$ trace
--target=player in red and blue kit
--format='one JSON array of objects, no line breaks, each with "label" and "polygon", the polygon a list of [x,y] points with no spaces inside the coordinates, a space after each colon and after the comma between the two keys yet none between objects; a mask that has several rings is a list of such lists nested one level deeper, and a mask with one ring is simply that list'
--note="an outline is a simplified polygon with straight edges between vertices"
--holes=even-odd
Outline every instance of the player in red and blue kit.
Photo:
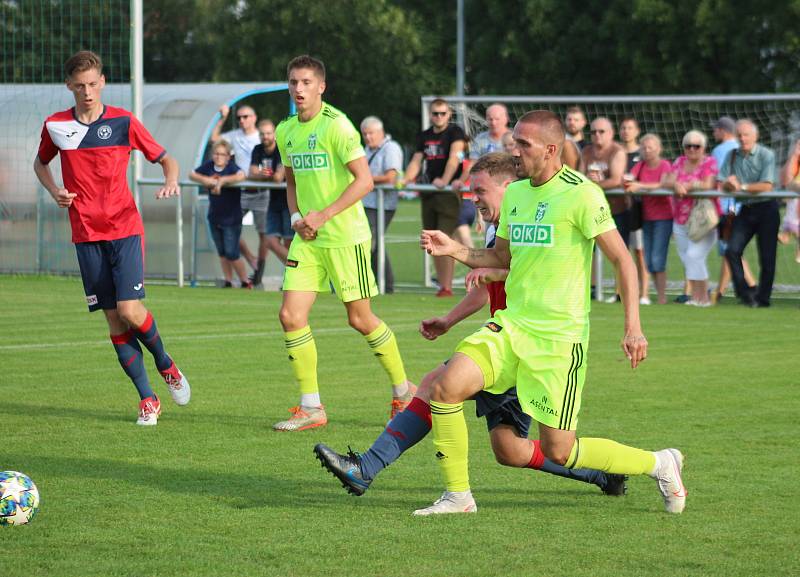
[{"label": "player in red and blue kit", "polygon": [[[161,408],[159,399],[150,386],[143,360],[141,342],[153,356],[157,368],[167,384],[173,399],[178,405],[187,405],[190,399],[190,384],[166,352],[152,315],[140,302],[144,295],[144,227],[127,183],[128,159],[133,149],[140,150],[149,161],[161,163],[166,183],[156,193],[157,199],[178,195],[178,165],[129,111],[102,104],[101,95],[105,84],[100,57],[92,52],[80,51],[65,62],[66,85],[75,98],[75,107],[53,114],[45,120],[34,168],[36,175],[60,207],[67,208],[89,311],[103,310],[110,329],[110,337],[122,368],[135,385],[140,397],[138,425],[156,425]],[[60,152],[63,186],[57,186],[48,164]]]}]

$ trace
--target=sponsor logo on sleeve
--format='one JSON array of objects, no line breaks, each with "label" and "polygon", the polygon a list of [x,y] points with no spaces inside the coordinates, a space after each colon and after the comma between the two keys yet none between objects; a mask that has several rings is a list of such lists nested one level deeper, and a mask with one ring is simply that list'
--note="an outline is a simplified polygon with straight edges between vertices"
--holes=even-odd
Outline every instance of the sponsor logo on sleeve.
[{"label": "sponsor logo on sleeve", "polygon": [[297,260],[287,260],[286,265],[287,267],[292,268],[297,268],[299,263],[298,262]]},{"label": "sponsor logo on sleeve", "polygon": [[599,213],[595,216],[594,221],[597,226],[609,220],[612,216],[609,209],[607,211],[605,206],[599,206]]}]

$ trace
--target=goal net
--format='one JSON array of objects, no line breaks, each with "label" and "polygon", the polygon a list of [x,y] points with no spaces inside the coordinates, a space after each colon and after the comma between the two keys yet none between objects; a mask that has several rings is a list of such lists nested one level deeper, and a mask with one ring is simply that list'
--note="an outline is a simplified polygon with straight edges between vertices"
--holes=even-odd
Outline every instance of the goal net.
[{"label": "goal net", "polygon": [[[93,50],[103,57],[109,104],[130,107],[130,89],[120,91],[114,87],[130,82],[130,0],[83,0],[79,2],[66,0],[0,2],[0,41],[3,57],[0,63],[0,102],[3,112],[0,116],[0,271],[25,272],[76,272],[77,264],[71,244],[66,210],[59,209],[37,181],[32,168],[44,119],[55,111],[66,109],[75,102],[64,86],[63,63],[75,52],[84,49]],[[53,170],[58,172],[60,163],[55,160]]]}]

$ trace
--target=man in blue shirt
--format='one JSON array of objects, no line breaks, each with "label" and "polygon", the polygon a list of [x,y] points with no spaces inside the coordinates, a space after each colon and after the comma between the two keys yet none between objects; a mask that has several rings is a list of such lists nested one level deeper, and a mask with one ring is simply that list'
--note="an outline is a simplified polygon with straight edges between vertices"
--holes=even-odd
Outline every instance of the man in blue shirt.
[{"label": "man in blue shirt", "polygon": [[[772,150],[757,143],[759,130],[751,120],[743,119],[736,122],[736,135],[740,144],[739,148],[730,151],[721,165],[718,177],[724,191],[744,193],[752,196],[742,200],[742,208],[735,218],[726,254],[736,292],[743,304],[753,307],[768,307],[774,281],[777,247],[777,234],[780,222],[779,208],[776,199],[758,197],[760,193],[772,191],[776,177],[775,157]],[[745,248],[753,236],[757,237],[760,271],[758,288],[754,293],[745,282],[742,259]]]}]

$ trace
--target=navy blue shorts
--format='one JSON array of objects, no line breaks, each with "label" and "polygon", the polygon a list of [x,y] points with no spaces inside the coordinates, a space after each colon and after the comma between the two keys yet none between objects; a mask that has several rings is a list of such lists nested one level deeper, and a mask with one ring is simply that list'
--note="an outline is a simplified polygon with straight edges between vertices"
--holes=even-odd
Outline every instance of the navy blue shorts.
[{"label": "navy blue shorts", "polygon": [[476,207],[472,199],[462,199],[461,204],[458,222],[458,226],[465,225],[473,226],[476,216]]},{"label": "navy blue shorts", "polygon": [[89,311],[116,309],[118,301],[139,300],[145,297],[144,282],[144,262],[143,239],[140,234],[116,240],[76,243],[75,246]]},{"label": "navy blue shorts", "polygon": [[266,232],[267,236],[277,236],[286,239],[293,239],[295,232],[292,228],[290,216],[288,208],[279,211],[271,210],[267,210],[266,225]]},{"label": "navy blue shorts", "polygon": [[230,261],[237,261],[240,257],[240,250],[239,243],[241,236],[242,224],[230,225],[220,225],[210,222],[209,227],[213,241],[217,250],[218,256]]},{"label": "navy blue shorts", "polygon": [[512,388],[502,394],[497,394],[481,391],[474,396],[476,404],[476,414],[479,418],[486,416],[487,426],[489,431],[501,424],[509,425],[515,428],[521,437],[527,438],[532,418],[522,410],[517,397],[516,388]]}]

